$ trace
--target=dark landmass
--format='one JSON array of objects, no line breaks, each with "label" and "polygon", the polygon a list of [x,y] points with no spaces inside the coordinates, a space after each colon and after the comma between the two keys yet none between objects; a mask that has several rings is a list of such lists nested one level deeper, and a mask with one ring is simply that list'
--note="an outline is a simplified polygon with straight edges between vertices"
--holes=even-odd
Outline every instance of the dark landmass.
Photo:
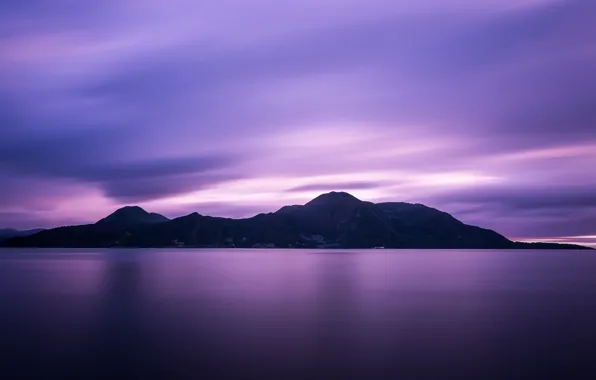
[{"label": "dark landmass", "polygon": [[43,231],[43,229],[20,230],[12,229],[0,229],[0,242],[14,237],[18,237],[29,236],[37,233]]},{"label": "dark landmass", "polygon": [[133,227],[137,225],[159,223],[169,221],[168,217],[155,213],[149,213],[143,209],[137,206],[129,206],[119,209],[105,218],[102,219],[95,224],[96,225],[109,228],[124,228]]},{"label": "dark landmass", "polygon": [[65,227],[42,231],[30,236],[13,237],[3,244],[13,247],[169,247],[310,248],[369,248],[373,247],[427,249],[591,249],[583,246],[566,244],[514,242],[491,230],[464,224],[447,213],[419,204],[393,202],[376,204],[362,201],[347,193],[341,192],[333,192],[321,195],[304,205],[285,206],[273,213],[261,214],[245,219],[234,219],[205,216],[196,213],[170,220],[162,215],[149,213],[139,207],[125,207],[94,224]]},{"label": "dark landmass", "polygon": [[591,248],[579,245],[564,243],[557,243],[529,242],[514,242],[516,249],[538,249],[551,250],[555,249],[568,250],[576,250],[578,249],[591,250],[594,248]]}]

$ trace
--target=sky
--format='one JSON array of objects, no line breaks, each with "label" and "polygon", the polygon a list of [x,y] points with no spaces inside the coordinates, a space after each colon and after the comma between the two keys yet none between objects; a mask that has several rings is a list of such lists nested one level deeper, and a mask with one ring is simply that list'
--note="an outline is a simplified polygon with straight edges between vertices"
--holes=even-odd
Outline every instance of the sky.
[{"label": "sky", "polygon": [[494,229],[513,239],[596,243],[596,3],[592,0],[202,0],[109,0],[90,2],[75,0],[7,0],[0,3],[0,227],[27,228],[92,223],[123,205],[137,205],[173,218],[193,212],[214,216],[241,217],[272,211],[286,204],[302,204],[321,193],[340,189],[368,201],[401,201],[422,203],[449,212],[462,221]]}]

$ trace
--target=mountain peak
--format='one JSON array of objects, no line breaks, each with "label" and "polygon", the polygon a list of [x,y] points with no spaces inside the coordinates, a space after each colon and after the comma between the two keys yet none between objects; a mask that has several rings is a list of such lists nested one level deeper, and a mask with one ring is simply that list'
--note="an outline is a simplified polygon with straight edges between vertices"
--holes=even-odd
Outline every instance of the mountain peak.
[{"label": "mountain peak", "polygon": [[148,212],[142,208],[142,207],[134,205],[135,206],[124,206],[116,210],[116,212],[120,211],[131,210],[139,210],[144,212]]},{"label": "mountain peak", "polygon": [[110,216],[121,215],[121,216],[128,215],[148,215],[149,213],[145,210],[139,206],[125,206],[121,208],[120,208],[113,212]]},{"label": "mountain peak", "polygon": [[100,225],[117,225],[127,227],[142,224],[150,224],[163,222],[169,220],[169,219],[162,215],[154,213],[150,213],[138,206],[126,206],[117,210],[105,218],[102,219],[95,224]]},{"label": "mountain peak", "polygon": [[339,192],[333,191],[328,193],[322,194],[318,196],[305,205],[323,205],[336,204],[350,202],[361,202],[359,199],[350,194],[346,192]]}]

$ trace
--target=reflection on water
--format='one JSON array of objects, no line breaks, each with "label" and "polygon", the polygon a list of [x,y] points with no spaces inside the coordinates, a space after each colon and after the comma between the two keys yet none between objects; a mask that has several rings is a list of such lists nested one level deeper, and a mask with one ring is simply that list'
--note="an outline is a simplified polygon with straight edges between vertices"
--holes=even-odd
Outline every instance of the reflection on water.
[{"label": "reflection on water", "polygon": [[247,250],[103,250],[89,251],[63,250],[1,250],[0,255],[0,368],[3,374],[37,377],[55,375],[144,378],[328,378],[336,375],[345,378],[570,378],[594,375],[596,325],[596,255],[588,252],[410,251],[349,251],[342,254],[308,251]]},{"label": "reflection on water", "polygon": [[102,354],[97,355],[98,366],[102,374],[114,377],[121,375],[131,376],[135,373],[130,371],[143,365],[139,355],[144,346],[143,342],[144,332],[142,328],[143,318],[140,299],[141,273],[142,267],[136,251],[110,251],[104,265],[101,277],[99,294],[100,298],[99,303],[97,337],[97,346]]}]

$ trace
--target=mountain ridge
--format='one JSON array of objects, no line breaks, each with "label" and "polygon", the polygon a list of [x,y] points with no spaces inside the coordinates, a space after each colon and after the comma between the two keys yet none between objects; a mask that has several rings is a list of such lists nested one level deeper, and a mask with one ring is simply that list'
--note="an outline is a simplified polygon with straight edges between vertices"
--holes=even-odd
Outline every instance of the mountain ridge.
[{"label": "mountain ridge", "polygon": [[8,228],[4,228],[6,229],[0,229],[0,242],[14,237],[18,237],[29,236],[35,234],[44,230],[45,229],[38,228],[36,229],[20,230]]},{"label": "mountain ridge", "polygon": [[435,249],[591,249],[582,246],[548,243],[535,244],[515,242],[492,230],[466,224],[447,213],[424,205],[399,202],[374,203],[361,200],[346,192],[332,192],[322,194],[303,205],[285,206],[274,212],[259,214],[249,218],[239,219],[204,216],[196,212],[170,220],[162,215],[148,212],[137,206],[123,207],[94,224],[58,228],[39,232],[33,235],[8,239],[4,245],[18,247],[169,247],[173,246],[202,247],[234,247],[329,248],[369,248],[379,246],[388,248]]},{"label": "mountain ridge", "polygon": [[166,217],[156,213],[150,213],[138,206],[126,206],[116,210],[116,211],[95,223],[96,225],[103,226],[109,226],[130,227],[142,224],[147,224],[160,223],[168,221],[170,220]]}]

